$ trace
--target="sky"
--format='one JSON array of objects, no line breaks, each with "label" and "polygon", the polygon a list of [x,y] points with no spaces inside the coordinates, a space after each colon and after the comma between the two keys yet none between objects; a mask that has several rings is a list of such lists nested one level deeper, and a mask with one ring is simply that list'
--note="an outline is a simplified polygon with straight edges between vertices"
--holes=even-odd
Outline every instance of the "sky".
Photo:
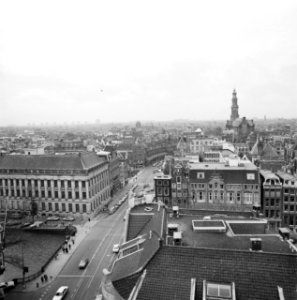
[{"label": "sky", "polygon": [[297,1],[253,0],[162,1],[98,0],[94,1],[36,0],[2,0],[0,6],[0,126],[35,124],[70,124],[74,122],[93,123],[97,120],[103,122],[158,121],[169,121],[178,119],[201,120],[226,120],[230,118],[232,91],[236,88],[240,115],[249,118],[297,118]]}]

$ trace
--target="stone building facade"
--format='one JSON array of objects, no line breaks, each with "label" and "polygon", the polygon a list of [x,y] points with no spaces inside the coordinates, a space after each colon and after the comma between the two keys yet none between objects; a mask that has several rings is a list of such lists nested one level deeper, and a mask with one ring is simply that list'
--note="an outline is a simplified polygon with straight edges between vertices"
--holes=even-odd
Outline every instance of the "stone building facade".
[{"label": "stone building facade", "polygon": [[0,209],[3,210],[7,204],[9,210],[19,212],[30,212],[32,207],[33,202],[37,204],[38,214],[47,215],[57,214],[59,215],[90,214],[94,213],[110,200],[110,189],[108,164],[105,160],[100,158],[94,153],[77,153],[79,154],[59,155],[36,155],[32,156],[18,155],[13,156],[9,155],[0,157]]},{"label": "stone building facade", "polygon": [[227,164],[213,163],[209,164],[203,163],[198,163],[194,164],[190,164],[189,174],[190,194],[191,204],[193,208],[202,209],[228,210],[243,211],[250,211],[254,209],[260,209],[260,190],[259,186],[260,182],[259,175],[259,171],[257,167],[251,163],[241,164],[237,166],[231,166]]}]

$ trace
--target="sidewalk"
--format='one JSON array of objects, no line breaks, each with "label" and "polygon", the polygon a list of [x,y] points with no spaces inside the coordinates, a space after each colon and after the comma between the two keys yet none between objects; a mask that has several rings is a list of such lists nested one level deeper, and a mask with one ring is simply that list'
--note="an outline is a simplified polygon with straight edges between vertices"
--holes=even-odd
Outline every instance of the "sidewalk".
[{"label": "sidewalk", "polygon": [[[44,273],[32,281],[25,283],[24,287],[22,284],[18,284],[14,290],[25,291],[32,291],[41,288],[43,288],[50,284],[55,279],[62,269],[68,260],[72,255],[82,241],[87,235],[89,231],[99,220],[100,214],[90,221],[86,221],[83,225],[74,224],[77,229],[77,232],[74,238],[74,245],[71,240],[67,243],[71,245],[71,249],[67,253],[60,250],[56,259],[52,259],[46,268]],[[116,204],[119,198],[124,196],[130,189],[133,184],[136,180],[135,176],[134,178],[130,179],[128,184],[121,190],[116,193],[113,198],[109,204],[110,206]],[[9,278],[14,278],[19,277],[19,269],[15,270],[15,268],[10,264],[10,272],[4,272],[5,277],[3,281],[12,280]],[[46,274],[48,279],[47,281],[40,279]]]},{"label": "sidewalk", "polygon": [[74,238],[74,245],[70,239],[69,244],[71,244],[71,248],[67,254],[61,250],[60,250],[56,259],[52,259],[52,260],[47,267],[42,275],[46,274],[48,279],[47,281],[41,280],[41,276],[32,281],[25,283],[25,287],[20,284],[14,290],[30,291],[45,287],[51,283],[61,271],[65,264],[69,259],[82,241],[86,236],[91,228],[98,222],[97,217],[89,222],[87,222],[83,225],[75,225],[77,228],[77,232]]}]

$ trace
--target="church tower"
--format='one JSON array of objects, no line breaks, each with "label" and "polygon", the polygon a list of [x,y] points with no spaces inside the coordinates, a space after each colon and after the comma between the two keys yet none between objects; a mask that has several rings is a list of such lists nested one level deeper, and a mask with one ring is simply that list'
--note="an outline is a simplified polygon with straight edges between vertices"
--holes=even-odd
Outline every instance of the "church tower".
[{"label": "church tower", "polygon": [[232,98],[231,115],[230,120],[233,121],[238,118],[239,118],[238,107],[239,109],[237,102],[237,94],[235,89],[234,89]]}]

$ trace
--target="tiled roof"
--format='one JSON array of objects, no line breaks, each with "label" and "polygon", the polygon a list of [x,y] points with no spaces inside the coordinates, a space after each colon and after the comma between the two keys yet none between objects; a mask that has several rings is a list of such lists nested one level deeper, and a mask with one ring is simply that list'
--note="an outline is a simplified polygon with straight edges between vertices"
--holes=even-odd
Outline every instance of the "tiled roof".
[{"label": "tiled roof", "polygon": [[[250,170],[243,167],[243,168],[238,167],[238,168],[231,167],[229,168],[227,167],[219,169],[212,168],[212,164],[209,164],[210,167],[209,170],[205,168],[201,169],[190,169],[189,174],[190,182],[194,183],[196,182],[203,183],[207,183],[212,179],[210,178],[218,176],[222,178],[225,183],[226,184],[230,183],[235,184],[254,184],[258,183],[258,172],[256,168]],[[247,177],[247,173],[251,173],[255,174],[255,179],[253,180],[248,180]],[[204,172],[204,178],[197,178],[197,172]]]},{"label": "tiled roof", "polygon": [[130,214],[129,217],[129,223],[128,227],[127,238],[126,240],[128,241],[135,238],[139,235],[142,230],[151,219],[152,217],[152,215],[140,215]]},{"label": "tiled roof", "polygon": [[137,273],[123,279],[113,281],[113,285],[118,292],[124,299],[128,299],[130,294],[136,283],[138,279],[141,274],[140,272]]},{"label": "tiled roof", "polygon": [[86,153],[63,155],[8,155],[0,157],[0,169],[6,169],[11,170],[15,169],[20,170],[82,170],[87,170],[94,167],[104,163],[103,159],[98,157],[95,153],[91,152],[86,152]]},{"label": "tiled roof", "polygon": [[202,299],[202,293],[203,280],[206,280],[219,283],[229,283],[234,282],[236,291],[236,299],[245,300],[273,300],[279,299],[278,295],[277,286],[283,287],[284,295],[286,300],[296,299],[296,292],[297,264],[296,256],[246,251],[182,247],[177,247],[163,246],[151,260],[147,266],[147,273],[137,298],[139,300],[143,300],[160,299],[164,300],[181,299],[190,299],[190,288],[191,278],[196,278],[196,299]]},{"label": "tiled roof", "polygon": [[263,152],[261,156],[262,159],[278,159],[280,158],[276,151],[272,146],[270,143],[268,143],[264,146],[263,151]]}]

